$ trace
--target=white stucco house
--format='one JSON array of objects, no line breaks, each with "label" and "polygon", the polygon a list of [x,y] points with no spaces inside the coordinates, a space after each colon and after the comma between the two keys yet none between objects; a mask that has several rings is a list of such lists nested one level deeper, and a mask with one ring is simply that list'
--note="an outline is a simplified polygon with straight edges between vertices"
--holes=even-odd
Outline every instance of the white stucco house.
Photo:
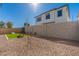
[{"label": "white stucco house", "polygon": [[68,5],[63,5],[65,6],[62,6],[58,8],[52,9],[41,14],[35,17],[36,19],[36,25],[39,25],[40,24],[53,22],[53,23],[66,22],[70,21],[70,17]]}]

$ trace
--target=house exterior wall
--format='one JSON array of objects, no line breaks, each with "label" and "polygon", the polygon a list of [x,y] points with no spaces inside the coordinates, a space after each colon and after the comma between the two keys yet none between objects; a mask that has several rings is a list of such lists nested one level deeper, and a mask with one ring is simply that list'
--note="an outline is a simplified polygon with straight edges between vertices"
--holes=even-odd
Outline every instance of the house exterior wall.
[{"label": "house exterior wall", "polygon": [[[41,15],[35,18],[37,19],[39,17],[43,18],[41,20],[41,21],[35,23],[38,25],[43,24],[41,23],[46,23],[55,21],[55,23],[62,22],[66,22],[70,21],[69,16],[68,6],[64,6],[64,7],[54,10],[52,10]],[[62,16],[58,17],[57,15],[57,11],[60,11],[58,10],[62,10]],[[50,19],[46,19],[45,17],[47,13],[50,13]]]},{"label": "house exterior wall", "polygon": [[[54,15],[55,14],[54,18],[56,23],[62,22],[66,22],[70,21],[69,17],[68,8],[67,6],[56,10],[55,11]],[[57,17],[57,12],[58,10],[62,10],[62,16],[61,17]]]},{"label": "house exterior wall", "polygon": [[[52,23],[44,24],[30,27],[34,30],[32,32],[32,33],[36,32],[38,34],[36,35],[47,37],[54,37],[66,39],[75,40],[79,40],[79,23],[75,22],[65,22],[63,23]],[[29,33],[30,31],[30,28],[27,27],[25,28],[27,29],[28,28],[29,30],[29,31],[27,30],[24,30],[27,32],[28,31]]]}]

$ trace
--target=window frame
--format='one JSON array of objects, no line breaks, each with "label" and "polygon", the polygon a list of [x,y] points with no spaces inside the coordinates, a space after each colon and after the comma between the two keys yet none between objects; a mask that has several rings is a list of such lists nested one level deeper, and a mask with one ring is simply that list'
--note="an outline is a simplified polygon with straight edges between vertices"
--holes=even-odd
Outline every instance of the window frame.
[{"label": "window frame", "polygon": [[63,16],[63,12],[62,14],[63,10],[61,10],[63,9],[57,11],[57,17],[59,17]]},{"label": "window frame", "polygon": [[42,19],[43,18],[39,17],[36,19],[36,22],[40,22]]},{"label": "window frame", "polygon": [[45,16],[46,21],[47,20],[50,19],[50,13],[47,13]]}]

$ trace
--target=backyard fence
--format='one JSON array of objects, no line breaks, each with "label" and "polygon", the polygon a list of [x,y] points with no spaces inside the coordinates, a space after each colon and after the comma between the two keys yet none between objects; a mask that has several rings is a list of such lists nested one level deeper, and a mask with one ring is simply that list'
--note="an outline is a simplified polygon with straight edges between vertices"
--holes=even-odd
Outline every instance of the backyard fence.
[{"label": "backyard fence", "polygon": [[79,40],[79,23],[77,22],[66,22],[62,23],[50,23],[38,25],[32,26],[27,27],[26,25],[25,30],[26,33],[30,33],[34,34],[35,33],[40,36],[47,37],[53,37],[65,39],[78,40]]},{"label": "backyard fence", "polygon": [[0,34],[12,33],[13,32],[20,33],[24,30],[21,28],[0,28]]}]

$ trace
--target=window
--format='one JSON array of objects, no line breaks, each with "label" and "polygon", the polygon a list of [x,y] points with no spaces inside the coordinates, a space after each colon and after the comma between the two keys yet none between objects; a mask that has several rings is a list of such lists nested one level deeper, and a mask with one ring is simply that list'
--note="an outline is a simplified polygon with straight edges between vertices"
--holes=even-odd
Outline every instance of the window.
[{"label": "window", "polygon": [[62,16],[62,10],[59,10],[57,13],[58,18],[59,17]]},{"label": "window", "polygon": [[50,13],[49,13],[47,14],[46,15],[46,19],[50,19]]},{"label": "window", "polygon": [[40,22],[41,21],[41,17],[38,17],[37,20],[37,22]]}]

